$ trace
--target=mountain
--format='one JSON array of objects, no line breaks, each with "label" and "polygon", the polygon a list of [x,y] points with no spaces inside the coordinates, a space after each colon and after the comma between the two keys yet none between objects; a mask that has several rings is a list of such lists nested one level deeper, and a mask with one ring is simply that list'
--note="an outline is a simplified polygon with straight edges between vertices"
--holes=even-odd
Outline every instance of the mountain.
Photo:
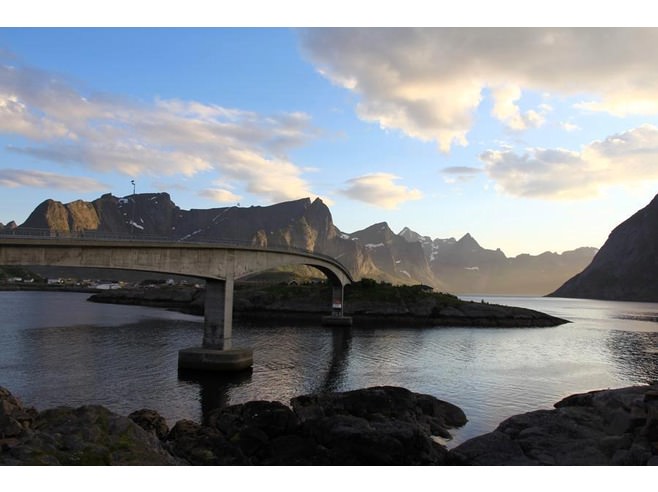
[{"label": "mountain", "polygon": [[418,242],[410,242],[400,235],[395,234],[385,221],[373,225],[365,229],[348,234],[343,234],[344,237],[364,247],[379,270],[395,283],[422,283],[436,287],[446,289],[444,285],[433,275],[421,246]]},{"label": "mountain", "polygon": [[77,201],[66,204],[52,200],[43,201],[18,228],[23,229],[47,229],[61,233],[109,234],[130,237],[156,237],[174,240],[215,241],[232,241],[261,246],[290,246],[330,255],[340,259],[347,268],[357,277],[387,278],[372,262],[366,249],[354,242],[343,238],[333,223],[329,208],[319,199],[312,201],[307,198],[264,207],[256,206],[245,208],[235,207],[183,210],[176,205],[167,193],[129,195],[122,198],[107,194],[91,202]]},{"label": "mountain", "polygon": [[13,221],[11,221],[7,224],[0,223],[0,231],[10,231],[16,228],[17,226],[17,224]]},{"label": "mountain", "polygon": [[544,295],[557,287],[567,278],[582,270],[591,260],[597,250],[593,248],[580,248],[560,254],[547,252],[535,256],[524,254],[509,259],[500,249],[493,250],[484,248],[468,233],[458,240],[452,239],[432,239],[406,227],[398,234],[407,240],[421,245],[433,275],[443,283],[452,293],[502,295]]},{"label": "mountain", "polygon": [[[168,193],[150,193],[116,197],[108,193],[90,202],[79,200],[65,204],[52,200],[44,200],[18,229],[46,229],[63,234],[84,234],[89,236],[107,234],[135,237],[198,241],[232,241],[261,246],[291,246],[333,256],[339,260],[358,278],[366,277],[397,284],[425,284],[448,293],[543,295],[553,290],[588,264],[596,251],[591,247],[561,254],[547,253],[537,256],[523,255],[508,259],[501,250],[484,249],[469,233],[460,238],[433,239],[405,228],[396,235],[385,221],[352,233],[344,233],[335,226],[329,208],[319,199],[311,200],[307,198],[267,206],[229,207],[184,210],[177,206]],[[304,276],[319,274],[313,269],[294,269],[293,273]],[[10,224],[0,230],[6,232],[17,225]]]},{"label": "mountain", "polygon": [[551,296],[616,300],[658,302],[658,194],[649,204],[616,227],[610,234],[606,242],[587,267],[549,295]]}]

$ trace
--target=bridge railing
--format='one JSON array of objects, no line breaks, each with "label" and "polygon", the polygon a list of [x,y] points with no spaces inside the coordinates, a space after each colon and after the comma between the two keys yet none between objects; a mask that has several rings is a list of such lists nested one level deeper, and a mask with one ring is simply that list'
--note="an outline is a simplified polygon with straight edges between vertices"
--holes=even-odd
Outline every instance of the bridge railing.
[{"label": "bridge railing", "polygon": [[0,239],[36,239],[59,240],[102,241],[149,242],[161,244],[178,244],[182,243],[199,244],[207,244],[248,249],[264,249],[275,252],[287,252],[309,254],[337,264],[349,271],[342,263],[333,256],[307,249],[283,244],[269,244],[264,248],[258,246],[250,241],[235,239],[213,239],[202,236],[198,238],[196,234],[187,235],[181,238],[175,238],[164,236],[145,234],[140,231],[133,234],[115,233],[91,230],[71,231],[59,231],[43,228],[30,228],[18,227],[10,230],[0,230]]}]

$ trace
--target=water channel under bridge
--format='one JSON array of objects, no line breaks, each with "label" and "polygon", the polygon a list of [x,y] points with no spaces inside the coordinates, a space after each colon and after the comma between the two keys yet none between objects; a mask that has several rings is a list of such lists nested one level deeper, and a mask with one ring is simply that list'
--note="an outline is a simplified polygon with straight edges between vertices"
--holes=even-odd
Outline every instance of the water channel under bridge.
[{"label": "water channel under bridge", "polygon": [[331,315],[324,318],[325,322],[332,324],[348,324],[352,321],[343,315],[344,286],[353,281],[350,272],[334,258],[300,249],[284,247],[263,248],[236,242],[195,242],[150,238],[136,238],[103,234],[54,233],[50,231],[16,231],[0,234],[0,266],[44,266],[82,268],[96,268],[153,272],[201,278],[206,281],[206,294],[204,306],[204,332],[202,346],[179,351],[179,367],[185,369],[210,370],[237,370],[251,367],[254,355],[250,349],[232,347],[233,301],[234,281],[249,275],[285,266],[304,265],[318,269],[326,276],[332,286]]}]

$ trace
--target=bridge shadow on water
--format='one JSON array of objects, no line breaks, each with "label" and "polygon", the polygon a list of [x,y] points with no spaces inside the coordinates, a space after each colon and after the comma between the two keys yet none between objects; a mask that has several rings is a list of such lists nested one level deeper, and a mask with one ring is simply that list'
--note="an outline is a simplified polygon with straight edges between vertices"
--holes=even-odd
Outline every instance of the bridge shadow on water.
[{"label": "bridge shadow on water", "polygon": [[352,327],[332,327],[332,348],[330,361],[328,369],[315,391],[319,392],[332,392],[337,391],[342,387],[344,382],[352,339]]},{"label": "bridge shadow on water", "polygon": [[[235,396],[236,390],[241,387],[250,385],[253,381],[253,367],[247,370],[233,373],[218,373],[178,369],[178,379],[198,386],[200,399],[202,421],[206,422],[208,417],[213,410],[233,405],[231,395]],[[341,391],[344,387],[352,339],[352,329],[348,327],[332,327],[331,332],[331,347],[325,371],[318,372],[307,393],[317,393]],[[301,366],[300,371],[305,370]],[[282,401],[286,405],[288,402]]]},{"label": "bridge shadow on water", "polygon": [[230,394],[233,389],[250,383],[252,379],[253,370],[250,369],[233,373],[212,373],[200,371],[195,371],[179,369],[178,374],[178,379],[186,382],[199,385],[202,421],[206,422],[207,418],[212,410],[226,407],[230,405]]}]

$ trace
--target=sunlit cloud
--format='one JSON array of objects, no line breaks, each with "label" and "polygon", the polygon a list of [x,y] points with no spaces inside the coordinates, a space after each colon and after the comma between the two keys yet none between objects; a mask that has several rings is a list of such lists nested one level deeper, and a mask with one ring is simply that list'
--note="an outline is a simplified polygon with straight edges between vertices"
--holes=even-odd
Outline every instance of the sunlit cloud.
[{"label": "sunlit cloud", "polygon": [[658,56],[658,29],[646,28],[333,28],[315,29],[300,30],[301,43],[305,54],[323,75],[334,83],[358,94],[357,114],[364,120],[378,123],[382,128],[399,130],[411,137],[426,141],[435,141],[443,152],[455,145],[468,145],[467,134],[474,124],[476,110],[487,93],[492,99],[492,115],[513,130],[522,130],[543,125],[552,109],[546,102],[530,108],[523,98],[527,93],[540,94],[544,99],[566,95],[581,100],[575,108],[621,116],[636,114],[658,114],[658,65],[646,62]]},{"label": "sunlit cloud", "polygon": [[63,175],[47,172],[30,170],[10,169],[0,169],[0,187],[12,188],[27,187],[68,190],[71,191],[77,191],[81,190],[90,191],[95,191],[107,189],[107,186],[94,179],[84,177]]},{"label": "sunlit cloud", "polygon": [[319,131],[311,125],[310,116],[300,112],[267,115],[193,101],[158,99],[151,103],[142,103],[111,95],[87,95],[54,74],[36,69],[0,65],[0,132],[25,137],[29,143],[6,147],[9,151],[64,165],[74,165],[101,172],[118,172],[133,177],[144,175],[157,177],[178,176],[191,177],[207,172],[210,181],[216,178],[228,179],[261,198],[271,202],[314,196],[303,175],[305,171],[287,158],[289,151],[319,136]]},{"label": "sunlit cloud", "polygon": [[387,173],[373,173],[350,179],[346,182],[347,187],[338,192],[352,199],[364,202],[379,207],[389,209],[393,209],[408,201],[421,199],[423,194],[418,190],[394,183],[401,178],[395,175]]},{"label": "sunlit cloud", "polygon": [[546,120],[546,114],[553,109],[548,104],[541,104],[536,110],[532,109],[522,113],[520,108],[518,102],[522,95],[521,88],[517,86],[508,85],[497,87],[492,90],[492,96],[494,101],[494,105],[492,109],[492,115],[499,120],[507,125],[510,129],[519,131],[542,126]]},{"label": "sunlit cloud", "polygon": [[209,199],[216,202],[223,203],[234,203],[239,201],[241,197],[228,190],[222,189],[207,189],[199,191],[198,194],[201,197]]},{"label": "sunlit cloud", "polygon": [[532,148],[522,155],[509,150],[489,150],[480,155],[487,174],[496,183],[497,189],[510,195],[521,197],[552,199],[581,199],[596,196],[605,188],[618,185],[625,185],[658,179],[658,128],[651,125],[644,125],[624,132],[610,136],[603,140],[593,142],[576,151],[558,148],[554,149]]}]

